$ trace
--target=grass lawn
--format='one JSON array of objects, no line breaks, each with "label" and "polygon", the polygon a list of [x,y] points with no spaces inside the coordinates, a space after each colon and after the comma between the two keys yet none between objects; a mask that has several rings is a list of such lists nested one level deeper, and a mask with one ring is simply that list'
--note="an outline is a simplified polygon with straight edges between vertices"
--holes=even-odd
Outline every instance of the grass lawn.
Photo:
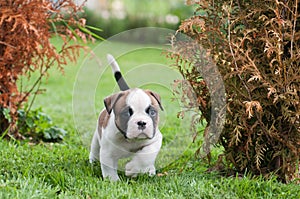
[{"label": "grass lawn", "polygon": [[[142,176],[135,179],[126,178],[122,169],[124,162],[120,162],[120,171],[121,181],[114,183],[101,179],[100,164],[89,165],[88,158],[90,141],[98,114],[103,107],[103,97],[117,90],[110,68],[106,66],[103,56],[111,49],[104,48],[104,44],[100,44],[95,48],[95,52],[100,61],[93,59],[81,57],[78,64],[69,64],[65,69],[65,74],[61,75],[56,69],[50,71],[50,77],[44,81],[43,86],[48,91],[37,97],[34,107],[43,107],[43,111],[50,115],[57,125],[66,129],[68,134],[62,143],[42,143],[35,145],[26,142],[10,141],[0,141],[0,148],[2,156],[0,163],[0,198],[112,198],[300,198],[300,185],[293,184],[285,185],[272,180],[265,181],[261,178],[240,177],[224,177],[216,173],[206,173],[205,171],[209,166],[206,161],[194,158],[193,154],[197,146],[191,143],[192,136],[188,129],[188,117],[184,120],[177,119],[176,115],[180,107],[179,101],[172,99],[171,84],[174,78],[180,78],[176,72],[167,66],[169,64],[161,53],[160,47],[154,46],[146,47],[121,43],[114,43],[112,49],[124,47],[130,50],[118,58],[122,70],[131,86],[135,86],[152,89],[160,93],[165,111],[161,113],[161,130],[164,136],[162,151],[157,161],[158,172],[163,174],[154,177]],[[117,55],[116,51],[109,52]]]}]

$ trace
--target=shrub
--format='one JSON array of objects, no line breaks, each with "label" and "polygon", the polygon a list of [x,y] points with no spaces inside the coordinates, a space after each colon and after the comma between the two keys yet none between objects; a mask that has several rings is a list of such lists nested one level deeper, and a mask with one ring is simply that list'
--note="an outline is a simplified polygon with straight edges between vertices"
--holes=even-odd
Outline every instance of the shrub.
[{"label": "shrub", "polygon": [[[26,139],[31,142],[37,142],[41,141],[50,142],[55,142],[63,140],[66,134],[65,130],[54,125],[52,121],[51,117],[42,112],[42,108],[38,108],[40,109],[25,111],[27,110],[21,109],[20,109],[16,112],[18,112],[18,116],[16,124],[19,133],[22,135],[23,139]],[[3,112],[6,119],[10,122],[12,119],[7,108]]]},{"label": "shrub", "polygon": [[[194,92],[196,101],[194,105],[201,111],[202,117],[210,123],[211,105],[211,94],[217,90],[207,91],[210,83],[201,78],[203,73],[196,68],[203,68],[209,71],[209,66],[203,65],[200,61],[194,47],[195,41],[204,48],[216,65],[224,81],[226,92],[226,107],[227,112],[224,127],[217,142],[224,147],[224,154],[229,166],[233,166],[240,172],[250,171],[254,174],[261,174],[265,176],[276,174],[280,180],[287,182],[299,178],[300,136],[300,45],[299,2],[287,0],[277,1],[270,0],[266,1],[260,1],[248,0],[244,1],[214,0],[197,1],[197,8],[194,16],[182,22],[178,31],[186,34],[195,40],[181,45],[175,44],[176,50],[170,54],[171,58],[175,59],[178,69],[190,84]],[[190,87],[183,87],[185,94]],[[190,96],[184,96],[188,100],[194,97]]]},{"label": "shrub", "polygon": [[[39,0],[5,0],[0,2],[0,132],[8,130],[11,135],[15,137],[20,137],[16,124],[18,117],[18,110],[27,100],[29,95],[38,93],[41,80],[47,73],[50,67],[55,65],[63,72],[63,66],[70,60],[75,62],[82,47],[77,41],[81,39],[87,40],[89,31],[85,27],[85,21],[78,16],[82,8],[76,5],[72,0],[60,0],[55,3],[51,1]],[[17,83],[20,76],[25,75],[30,78],[32,73],[36,71],[39,73],[39,77],[30,89],[24,91],[24,87],[18,87]],[[53,34],[63,39],[62,47],[57,48],[51,44],[50,39]],[[9,112],[11,120],[7,121],[7,113]]]}]

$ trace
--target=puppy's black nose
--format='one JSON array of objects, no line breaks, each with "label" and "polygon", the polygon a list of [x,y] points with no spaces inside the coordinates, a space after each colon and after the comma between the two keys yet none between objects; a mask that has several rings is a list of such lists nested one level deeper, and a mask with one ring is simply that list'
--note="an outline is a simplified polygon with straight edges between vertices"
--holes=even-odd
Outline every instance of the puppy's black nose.
[{"label": "puppy's black nose", "polygon": [[142,121],[138,121],[137,123],[139,131],[140,130],[144,130],[146,127],[146,122]]}]

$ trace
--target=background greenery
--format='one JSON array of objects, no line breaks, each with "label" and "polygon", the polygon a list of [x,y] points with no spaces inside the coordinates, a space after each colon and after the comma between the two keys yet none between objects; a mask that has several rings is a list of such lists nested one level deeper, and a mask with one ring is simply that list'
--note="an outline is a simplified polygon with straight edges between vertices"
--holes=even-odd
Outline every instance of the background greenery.
[{"label": "background greenery", "polygon": [[[102,10],[93,10],[90,8],[86,8],[85,17],[87,20],[87,24],[94,27],[98,27],[102,29],[102,32],[95,32],[105,38],[107,38],[123,31],[132,29],[140,27],[159,27],[172,29],[177,30],[178,27],[181,21],[193,15],[193,6],[188,6],[184,4],[184,1],[180,0],[150,0],[152,1],[144,0],[122,0],[123,4],[123,9],[121,9],[124,13],[120,15],[119,12],[113,13],[112,10],[114,0],[108,0],[107,13]],[[155,34],[153,39],[155,42]]]}]

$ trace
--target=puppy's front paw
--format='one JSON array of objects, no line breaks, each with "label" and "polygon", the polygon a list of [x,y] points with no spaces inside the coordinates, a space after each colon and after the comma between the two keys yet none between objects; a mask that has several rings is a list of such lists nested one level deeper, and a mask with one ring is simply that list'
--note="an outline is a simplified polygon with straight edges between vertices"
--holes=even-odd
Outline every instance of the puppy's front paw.
[{"label": "puppy's front paw", "polygon": [[114,175],[115,176],[109,176],[105,177],[105,179],[109,179],[111,182],[115,182],[120,181],[120,178],[119,177]]},{"label": "puppy's front paw", "polygon": [[139,165],[137,165],[133,162],[129,162],[128,164],[127,162],[125,169],[126,169],[125,171],[125,175],[129,177],[138,177],[136,176],[140,173],[144,174],[148,173],[150,177],[151,176],[152,176],[156,174],[155,167],[153,165],[145,167],[143,167]]},{"label": "puppy's front paw", "polygon": [[125,175],[129,177],[137,177],[138,173],[137,169],[135,167],[134,169],[134,164],[131,162],[130,162],[126,164],[125,169]]}]

